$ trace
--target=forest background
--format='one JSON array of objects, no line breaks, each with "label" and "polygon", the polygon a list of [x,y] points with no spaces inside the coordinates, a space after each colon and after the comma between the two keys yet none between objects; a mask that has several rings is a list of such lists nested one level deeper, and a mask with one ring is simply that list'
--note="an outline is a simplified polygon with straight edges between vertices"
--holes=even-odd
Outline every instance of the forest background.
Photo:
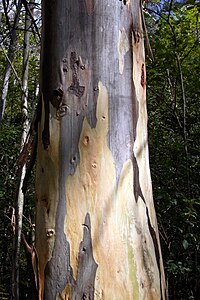
[{"label": "forest background", "polygon": [[[164,0],[160,1],[149,1],[143,4],[143,10],[148,34],[145,38],[146,44],[147,84],[147,94],[150,160],[153,188],[165,269],[169,293],[169,299],[187,300],[200,299],[200,199],[199,195],[200,189],[199,179],[200,167],[200,118],[199,97],[200,81],[199,77],[200,37],[199,17],[200,1],[190,0],[186,1]],[[1,118],[0,139],[0,240],[0,299],[9,299],[12,281],[13,249],[13,233],[12,218],[16,200],[19,181],[19,155],[21,147],[21,138],[26,122],[32,122],[38,101],[41,17],[41,6],[40,1],[3,1],[0,5],[0,69]],[[23,220],[23,233],[29,242],[33,241],[34,223],[34,169],[28,184],[24,205]],[[22,243],[20,251],[20,299],[30,299],[32,277],[24,248]],[[24,75],[28,65],[27,86],[24,84]],[[10,75],[4,81],[7,67],[10,66]],[[6,99],[4,114],[2,107],[2,99]],[[8,87],[6,97],[3,94],[6,83]],[[28,50],[28,56],[24,61],[25,49]],[[28,28],[25,19],[29,19]],[[26,36],[29,32],[29,43]]]}]

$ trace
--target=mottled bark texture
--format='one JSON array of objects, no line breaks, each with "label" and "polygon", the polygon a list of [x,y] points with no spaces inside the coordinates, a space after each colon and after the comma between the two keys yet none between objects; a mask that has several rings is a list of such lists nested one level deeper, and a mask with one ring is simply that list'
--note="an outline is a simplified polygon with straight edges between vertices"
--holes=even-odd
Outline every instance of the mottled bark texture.
[{"label": "mottled bark texture", "polygon": [[145,299],[166,299],[166,289],[155,212],[153,202],[148,158],[146,96],[146,81],[140,0],[131,1],[63,0],[51,1],[43,0],[43,18],[41,76],[41,89],[42,112],[38,135],[37,181],[36,246],[39,259],[39,299],[105,299],[112,300]]}]

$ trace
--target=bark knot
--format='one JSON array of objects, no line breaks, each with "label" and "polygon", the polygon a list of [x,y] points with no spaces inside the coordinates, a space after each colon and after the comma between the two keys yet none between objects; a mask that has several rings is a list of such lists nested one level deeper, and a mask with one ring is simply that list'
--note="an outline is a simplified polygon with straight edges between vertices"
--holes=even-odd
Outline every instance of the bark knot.
[{"label": "bark knot", "polygon": [[48,229],[46,233],[47,238],[48,238],[52,237],[55,233],[55,230],[53,229]]},{"label": "bark knot", "polygon": [[135,44],[139,44],[141,36],[141,33],[139,31],[133,30],[133,35]]},{"label": "bark knot", "polygon": [[80,55],[78,59],[76,53],[77,52],[71,52],[70,63],[70,67],[72,71],[72,82],[68,90],[72,95],[73,93],[76,97],[80,98],[83,96],[85,89],[85,87],[80,85],[78,77],[78,70],[79,66],[83,71],[85,69],[85,65],[82,62],[82,58],[81,60]]},{"label": "bark knot", "polygon": [[63,95],[63,91],[59,86],[57,89],[53,90],[53,96],[51,102],[53,106],[57,109],[59,108],[62,102]]}]

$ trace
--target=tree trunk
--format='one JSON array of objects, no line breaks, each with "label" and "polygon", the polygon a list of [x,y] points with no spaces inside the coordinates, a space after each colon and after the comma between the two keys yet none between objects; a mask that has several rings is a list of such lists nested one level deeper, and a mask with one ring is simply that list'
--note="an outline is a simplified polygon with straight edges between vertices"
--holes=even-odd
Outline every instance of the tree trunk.
[{"label": "tree trunk", "polygon": [[[24,179],[26,171],[26,164],[19,171],[19,179],[18,192],[16,204],[16,219],[15,238],[14,245],[12,279],[12,291],[13,299],[19,299],[19,266],[20,246],[21,242],[22,224],[23,213],[24,199],[24,195],[22,189]],[[28,113],[28,79],[29,63],[30,37],[30,33],[31,19],[26,12],[25,27],[24,42],[23,65],[22,87],[23,91],[22,98],[22,110],[23,122],[22,126],[21,147],[21,152],[23,148],[26,141],[27,136],[29,128]]]},{"label": "tree trunk", "polygon": [[92,0],[78,1],[60,0],[51,2],[43,0],[43,19],[41,77],[41,90],[42,111],[38,135],[38,150],[36,184],[37,193],[36,216],[36,247],[39,259],[39,279],[40,283],[39,294],[40,299],[106,299],[110,300],[141,299],[167,299],[163,267],[155,211],[153,201],[148,156],[146,98],[146,78],[143,36],[140,1],[98,1]]},{"label": "tree trunk", "polygon": [[11,65],[14,58],[15,45],[17,38],[17,27],[19,23],[19,19],[22,5],[22,1],[20,0],[18,1],[18,5],[16,9],[16,13],[13,26],[9,48],[8,53],[8,59],[6,63],[3,80],[2,91],[0,102],[0,126],[2,122],[5,109],[7,96],[9,83],[11,71]]}]

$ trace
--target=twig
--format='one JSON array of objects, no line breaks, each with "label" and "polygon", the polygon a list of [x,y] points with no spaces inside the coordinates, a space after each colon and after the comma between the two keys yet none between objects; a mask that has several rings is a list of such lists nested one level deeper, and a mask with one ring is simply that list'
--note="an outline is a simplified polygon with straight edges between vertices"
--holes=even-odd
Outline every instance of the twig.
[{"label": "twig", "polygon": [[170,5],[168,13],[168,22],[170,17],[173,1],[173,0],[171,0],[170,3]]},{"label": "twig", "polygon": [[22,86],[22,84],[21,80],[18,75],[13,65],[6,52],[2,44],[0,45],[6,58],[10,65],[16,77],[20,84],[20,86],[23,92]]}]

